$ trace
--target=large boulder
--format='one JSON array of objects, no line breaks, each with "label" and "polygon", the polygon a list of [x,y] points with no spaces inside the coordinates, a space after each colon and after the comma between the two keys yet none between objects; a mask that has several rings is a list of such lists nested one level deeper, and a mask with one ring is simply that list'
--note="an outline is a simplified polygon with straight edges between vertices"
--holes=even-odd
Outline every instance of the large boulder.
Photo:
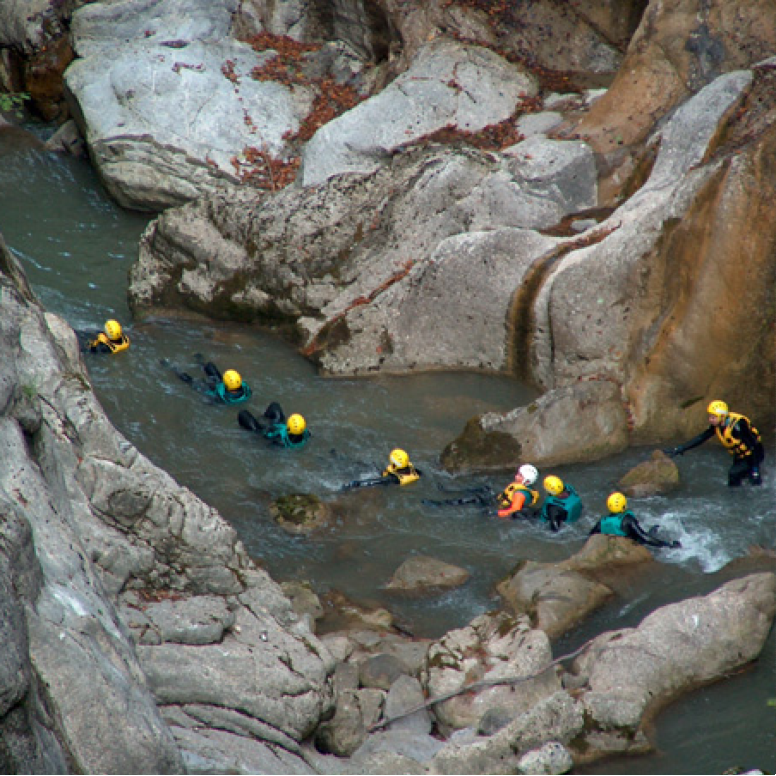
[{"label": "large boulder", "polygon": [[619,386],[611,380],[591,380],[572,384],[547,393],[528,405],[505,413],[490,412],[470,420],[460,435],[443,450],[441,463],[451,471],[470,469],[499,470],[529,460],[540,466],[551,466],[583,460],[593,460],[616,454],[628,447],[627,417]]},{"label": "large boulder", "polygon": [[678,696],[723,677],[755,659],[762,650],[776,614],[776,576],[771,573],[762,573],[729,582],[707,596],[690,599],[664,607],[647,616],[638,627],[602,634],[574,661],[572,671],[576,678],[578,698],[584,706],[588,724],[584,742],[574,749],[576,762],[589,760],[608,753],[644,750],[648,745],[645,729],[660,709]]},{"label": "large boulder", "polygon": [[591,613],[609,601],[626,578],[633,575],[645,564],[653,563],[652,555],[647,548],[626,539],[598,534],[590,537],[580,551],[564,561],[556,563],[521,562],[510,574],[497,585],[497,590],[514,613],[529,616],[533,626],[546,632],[550,638],[555,639],[577,626]]},{"label": "large boulder", "polygon": [[[595,176],[590,150],[576,144],[567,157],[549,140],[530,167],[516,163],[520,145],[503,154],[435,145],[403,152],[368,176],[338,176],[317,187],[285,190],[268,199],[247,191],[216,197],[166,212],[151,224],[141,240],[140,259],[131,272],[129,297],[137,315],[161,307],[184,307],[218,317],[292,325],[307,354],[316,358],[327,373],[348,374],[414,368],[462,367],[504,370],[508,364],[509,311],[515,289],[522,283],[532,262],[554,248],[559,240],[532,231],[555,223],[566,213],[594,202]],[[463,327],[458,309],[464,304],[472,310]]]},{"label": "large boulder", "polygon": [[91,3],[74,14],[72,35],[78,59],[66,70],[65,81],[72,98],[74,111],[98,171],[110,194],[124,207],[154,211],[181,204],[240,180],[241,173],[251,167],[249,149],[254,148],[268,159],[288,160],[290,149],[284,135],[296,132],[312,106],[315,91],[303,85],[289,86],[278,81],[256,80],[251,71],[276,56],[274,50],[257,51],[231,37],[232,14],[238,5],[232,0],[156,0],[144,3],[126,0],[119,3]]},{"label": "large boulder", "polygon": [[[513,718],[530,709],[533,705],[557,692],[561,688],[555,671],[543,671],[552,659],[548,637],[541,631],[532,629],[527,617],[500,613],[476,617],[467,627],[451,631],[429,647],[420,678],[428,697],[432,699],[452,694],[452,698],[433,706],[432,711],[440,728],[446,731],[475,726],[489,709],[498,709]],[[506,682],[499,686],[498,679],[525,677],[518,693]],[[465,689],[481,680],[484,686]]]}]

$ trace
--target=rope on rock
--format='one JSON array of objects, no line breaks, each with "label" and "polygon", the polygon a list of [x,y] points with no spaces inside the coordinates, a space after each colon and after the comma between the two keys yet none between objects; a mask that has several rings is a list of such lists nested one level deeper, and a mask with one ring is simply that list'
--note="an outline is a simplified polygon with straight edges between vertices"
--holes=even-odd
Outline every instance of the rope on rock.
[{"label": "rope on rock", "polygon": [[485,679],[477,681],[417,705],[386,719],[381,720],[369,727],[370,733],[388,726],[394,722],[448,700],[464,693],[500,685],[517,685],[539,677],[558,664],[576,657],[590,645],[594,639],[590,639],[574,651],[554,659],[536,673],[522,677],[508,677],[492,679]]}]

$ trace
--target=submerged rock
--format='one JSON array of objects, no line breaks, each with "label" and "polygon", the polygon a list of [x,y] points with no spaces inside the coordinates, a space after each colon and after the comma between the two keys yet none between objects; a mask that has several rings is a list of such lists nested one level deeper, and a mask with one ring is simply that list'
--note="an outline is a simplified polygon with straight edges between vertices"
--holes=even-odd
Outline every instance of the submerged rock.
[{"label": "submerged rock", "polygon": [[331,507],[314,494],[292,494],[279,497],[270,506],[270,513],[273,518],[283,530],[295,534],[308,534],[325,525],[331,520]]},{"label": "submerged rock", "polygon": [[389,591],[422,594],[458,587],[466,583],[472,574],[467,570],[432,557],[418,555],[408,559],[397,569],[385,588]]},{"label": "submerged rock", "polygon": [[618,483],[619,489],[628,496],[638,498],[670,492],[679,486],[679,473],[678,468],[672,460],[659,449],[652,453],[651,459],[636,466],[621,478]]}]

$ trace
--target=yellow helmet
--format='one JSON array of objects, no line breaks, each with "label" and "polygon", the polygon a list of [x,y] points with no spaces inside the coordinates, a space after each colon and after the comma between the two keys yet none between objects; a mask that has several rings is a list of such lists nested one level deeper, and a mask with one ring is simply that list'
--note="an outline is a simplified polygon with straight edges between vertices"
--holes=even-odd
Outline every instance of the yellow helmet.
[{"label": "yellow helmet", "polygon": [[717,416],[725,416],[729,413],[728,405],[724,402],[720,400],[713,400],[708,406],[707,410],[707,414]]},{"label": "yellow helmet", "polygon": [[618,514],[625,511],[628,503],[626,498],[621,492],[613,492],[608,498],[606,504],[610,512],[614,514]]},{"label": "yellow helmet", "polygon": [[409,465],[409,458],[407,453],[401,449],[394,449],[390,454],[390,462],[398,469],[403,469]]},{"label": "yellow helmet", "polygon": [[107,337],[112,340],[117,340],[121,338],[122,334],[122,328],[118,321],[111,319],[105,322],[104,330]]},{"label": "yellow helmet", "polygon": [[294,413],[287,419],[287,429],[290,434],[297,435],[302,435],[306,427],[306,422],[302,415]]},{"label": "yellow helmet", "polygon": [[564,484],[560,478],[554,475],[546,476],[543,482],[544,487],[547,492],[554,496],[557,496],[563,492],[564,488]]},{"label": "yellow helmet", "polygon": [[229,369],[223,374],[223,382],[228,391],[237,391],[242,385],[242,379],[239,373],[235,370]]}]

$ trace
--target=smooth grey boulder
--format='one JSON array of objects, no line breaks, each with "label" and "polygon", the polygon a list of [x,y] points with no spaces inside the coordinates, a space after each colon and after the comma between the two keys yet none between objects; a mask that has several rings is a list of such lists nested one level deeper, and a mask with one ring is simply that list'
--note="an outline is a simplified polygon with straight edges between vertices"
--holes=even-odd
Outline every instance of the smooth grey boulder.
[{"label": "smooth grey boulder", "polygon": [[306,186],[319,184],[331,177],[345,173],[369,173],[399,147],[450,126],[464,131],[475,132],[490,124],[496,124],[510,117],[524,99],[537,93],[537,84],[533,77],[487,48],[442,38],[428,44],[419,51],[406,71],[379,93],[319,129],[304,149],[300,182]]},{"label": "smooth grey boulder", "polygon": [[242,170],[250,168],[244,152],[254,146],[275,159],[283,159],[289,154],[284,134],[295,132],[312,105],[313,90],[300,86],[293,89],[278,82],[255,80],[250,71],[274,55],[271,51],[258,52],[231,37],[232,16],[238,4],[233,0],[123,0],[119,2],[88,4],[74,14],[72,35],[77,58],[66,71],[65,81],[75,107],[75,116],[88,145],[91,158],[112,197],[125,208],[156,211],[181,204],[239,181]]}]

